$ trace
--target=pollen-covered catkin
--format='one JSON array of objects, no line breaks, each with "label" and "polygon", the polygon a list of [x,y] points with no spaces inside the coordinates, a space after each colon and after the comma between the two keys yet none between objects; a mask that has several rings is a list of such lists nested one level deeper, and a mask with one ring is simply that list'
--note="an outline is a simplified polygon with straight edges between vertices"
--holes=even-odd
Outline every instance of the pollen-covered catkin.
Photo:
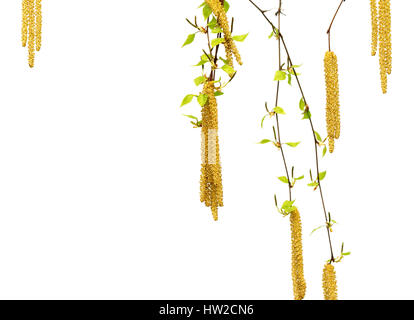
[{"label": "pollen-covered catkin", "polygon": [[36,31],[35,35],[36,39],[36,51],[40,51],[41,47],[42,37],[42,0],[36,0]]},{"label": "pollen-covered catkin", "polygon": [[326,118],[327,130],[329,141],[329,151],[332,153],[334,150],[334,145],[335,139],[339,139],[341,130],[340,112],[339,93],[338,66],[337,57],[333,51],[329,51],[325,53],[324,64],[325,71],[326,93]]},{"label": "pollen-covered catkin", "polygon": [[324,265],[323,276],[323,283],[324,299],[327,300],[336,300],[338,299],[337,294],[337,286],[336,275],[335,270],[333,265],[329,263],[328,263]]},{"label": "pollen-covered catkin", "polygon": [[303,253],[302,240],[302,227],[300,215],[299,211],[295,209],[290,215],[291,230],[292,252],[292,275],[294,298],[296,300],[300,300],[304,299],[306,292],[306,283],[304,275]]},{"label": "pollen-covered catkin", "polygon": [[375,56],[377,51],[378,43],[378,15],[377,0],[370,0],[371,8],[371,14],[372,34],[372,45],[371,43],[372,50],[371,52],[372,56]]},{"label": "pollen-covered catkin", "polygon": [[200,199],[206,206],[211,208],[214,220],[218,221],[218,207],[223,207],[223,194],[221,168],[219,148],[218,127],[218,117],[217,102],[214,94],[215,90],[213,81],[206,81],[202,94],[207,95],[208,99],[206,103],[202,108],[202,125],[201,152],[202,160],[200,184]]},{"label": "pollen-covered catkin", "polygon": [[30,67],[33,68],[34,66],[35,54],[35,50],[39,51],[41,47],[42,35],[42,5],[41,0],[22,0],[22,26],[21,30],[22,44],[23,47],[28,47],[28,62]]},{"label": "pollen-covered catkin", "polygon": [[27,44],[28,36],[28,19],[29,15],[28,14],[28,10],[29,6],[28,5],[28,0],[22,0],[22,27],[21,32],[22,40],[22,45],[24,48]]},{"label": "pollen-covered catkin", "polygon": [[232,37],[232,35],[228,20],[226,14],[225,8],[220,0],[206,0],[207,5],[209,5],[212,11],[217,18],[217,22],[223,31],[224,39],[224,45],[226,52],[226,56],[229,65],[233,67],[233,56],[235,57],[239,65],[242,65],[241,57]]},{"label": "pollen-covered catkin", "polygon": [[383,93],[387,93],[388,87],[388,75],[390,75],[392,70],[392,54],[391,31],[391,13],[390,0],[379,0],[379,53],[380,65],[381,85]]},{"label": "pollen-covered catkin", "polygon": [[30,67],[32,68],[34,67],[35,47],[35,23],[36,25],[35,13],[34,0],[28,0],[28,7],[29,19],[28,34],[29,32],[28,41],[28,62]]}]

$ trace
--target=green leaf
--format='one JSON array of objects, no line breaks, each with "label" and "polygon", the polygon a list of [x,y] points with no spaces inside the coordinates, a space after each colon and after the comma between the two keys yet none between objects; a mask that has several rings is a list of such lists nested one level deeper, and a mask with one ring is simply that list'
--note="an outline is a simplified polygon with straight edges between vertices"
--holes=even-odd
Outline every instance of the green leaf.
[{"label": "green leaf", "polygon": [[183,114],[183,116],[193,119],[197,121],[198,121],[198,118],[192,115],[187,115]]},{"label": "green leaf", "polygon": [[182,46],[183,47],[192,43],[193,42],[195,38],[195,34],[192,34],[188,35],[188,36],[186,40]]},{"label": "green leaf", "polygon": [[235,36],[231,37],[234,38],[232,39],[239,42],[243,42],[247,37],[248,36],[248,32],[247,34]]},{"label": "green leaf", "polygon": [[313,229],[310,235],[311,235],[318,230],[324,227],[324,225],[318,227],[314,229]]},{"label": "green leaf", "polygon": [[320,172],[319,175],[319,179],[320,181],[324,179],[326,176],[326,171],[322,172]]},{"label": "green leaf", "polygon": [[223,33],[223,31],[218,25],[217,27],[211,28],[210,27],[210,31],[214,34]]},{"label": "green leaf", "polygon": [[195,85],[198,86],[201,84],[205,83],[207,80],[205,76],[203,76],[205,75],[198,77],[195,79],[194,80]]},{"label": "green leaf", "polygon": [[226,1],[225,0],[223,4],[225,12],[229,12],[228,11],[230,7],[229,3]]},{"label": "green leaf", "polygon": [[263,140],[258,143],[261,144],[265,144],[273,142],[272,141],[268,139],[263,139]]},{"label": "green leaf", "polygon": [[197,99],[199,104],[203,107],[207,102],[208,100],[208,96],[205,94],[200,94]]},{"label": "green leaf", "polygon": [[203,54],[201,57],[201,59],[199,63],[194,66],[199,66],[203,65],[208,62],[209,62],[209,57],[208,59],[207,55]]},{"label": "green leaf", "polygon": [[299,107],[301,111],[304,111],[306,105],[302,97],[300,100]]},{"label": "green leaf", "polygon": [[282,81],[286,79],[286,73],[284,71],[278,70],[275,75],[274,81]]},{"label": "green leaf", "polygon": [[206,25],[210,28],[215,28],[218,24],[217,20],[214,16],[209,23]]},{"label": "green leaf", "polygon": [[212,40],[211,43],[211,47],[213,48],[218,45],[224,42],[225,41],[224,38],[216,38]]},{"label": "green leaf", "polygon": [[287,209],[292,208],[292,207],[295,202],[296,201],[285,201],[282,206],[281,209],[286,211]]},{"label": "green leaf", "polygon": [[194,95],[192,94],[188,94],[190,95],[185,96],[185,98],[184,98],[180,107],[181,107],[191,102],[192,102],[192,101],[194,97]]},{"label": "green leaf", "polygon": [[266,115],[262,118],[261,123],[261,128],[263,128],[263,125],[265,118],[268,116]]},{"label": "green leaf", "polygon": [[310,119],[311,118],[311,114],[309,110],[307,112],[306,110],[303,114],[303,118],[301,119]]},{"label": "green leaf", "polygon": [[296,180],[298,180],[296,181],[304,179],[304,175],[301,176],[297,178],[294,179]]},{"label": "green leaf", "polygon": [[347,256],[351,255],[351,252],[345,252],[347,253],[342,253],[343,256]]},{"label": "green leaf", "polygon": [[294,143],[290,142],[285,144],[287,145],[294,148],[295,147],[296,147],[302,142],[296,142]]},{"label": "green leaf", "polygon": [[224,65],[221,69],[227,73],[230,77],[234,75],[235,71],[232,67],[228,65]]},{"label": "green leaf", "polygon": [[317,140],[321,142],[322,140],[322,139],[319,133],[315,131],[315,135]]},{"label": "green leaf", "polygon": [[292,76],[290,73],[286,76],[288,76],[288,84],[291,85],[292,85]]},{"label": "green leaf", "polygon": [[220,91],[216,91],[214,94],[215,98],[216,97],[220,96],[225,94],[224,93]]},{"label": "green leaf", "polygon": [[288,178],[286,176],[285,176],[278,177],[279,180],[284,183],[288,184],[289,182]]},{"label": "green leaf", "polygon": [[318,182],[311,182],[313,183],[309,183],[308,186],[311,187],[317,187],[319,185]]},{"label": "green leaf", "polygon": [[209,5],[206,3],[203,8],[203,15],[205,20],[207,20],[210,15],[211,15],[212,11]]},{"label": "green leaf", "polygon": [[275,113],[284,115],[286,114],[284,110],[280,107],[275,107],[273,110]]}]

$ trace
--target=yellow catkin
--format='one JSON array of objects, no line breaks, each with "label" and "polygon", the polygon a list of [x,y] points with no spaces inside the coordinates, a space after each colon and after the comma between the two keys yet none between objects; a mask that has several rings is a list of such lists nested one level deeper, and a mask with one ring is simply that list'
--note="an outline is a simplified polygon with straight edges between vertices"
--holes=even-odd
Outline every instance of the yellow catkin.
[{"label": "yellow catkin", "polygon": [[340,112],[339,93],[338,66],[337,57],[333,51],[329,51],[325,53],[324,64],[325,71],[326,93],[326,120],[327,130],[329,141],[329,151],[332,153],[334,150],[334,145],[335,139],[339,139],[341,130]]},{"label": "yellow catkin", "polygon": [[335,270],[333,265],[329,263],[328,263],[324,266],[323,275],[323,283],[324,299],[327,300],[336,300],[338,299],[337,294],[337,286],[336,275]]},{"label": "yellow catkin", "polygon": [[27,44],[28,34],[28,0],[22,0],[22,27],[21,32],[22,40],[22,45],[24,48]]},{"label": "yellow catkin", "polygon": [[42,35],[42,4],[41,0],[22,0],[22,26],[21,30],[22,34],[22,43],[23,47],[28,46],[28,62],[30,67],[33,68],[34,66],[35,54],[35,50],[38,51],[41,49]]},{"label": "yellow catkin", "polygon": [[211,7],[212,11],[217,18],[217,22],[223,31],[224,39],[224,44],[226,52],[226,56],[229,65],[233,67],[233,56],[235,57],[239,65],[242,65],[241,57],[232,37],[231,30],[229,24],[224,7],[221,0],[206,0],[206,3]]},{"label": "yellow catkin", "polygon": [[392,70],[392,54],[391,31],[391,13],[390,0],[379,0],[379,51],[380,67],[381,85],[383,93],[387,93],[388,87],[388,75],[390,75]]},{"label": "yellow catkin", "polygon": [[40,0],[36,0],[36,27],[35,31],[36,45],[36,50],[40,52],[42,40],[42,1]]},{"label": "yellow catkin", "polygon": [[219,148],[218,129],[218,119],[217,102],[214,94],[215,90],[213,81],[207,81],[204,86],[203,93],[208,96],[207,102],[202,108],[202,160],[200,184],[200,199],[206,206],[211,208],[214,220],[218,221],[218,207],[223,207],[223,193],[221,169]]},{"label": "yellow catkin", "polygon": [[35,13],[34,0],[28,0],[28,13],[29,17],[28,30],[29,37],[28,35],[28,49],[29,55],[28,59],[29,65],[32,69],[34,67],[35,47]]},{"label": "yellow catkin", "polygon": [[303,253],[302,240],[302,227],[300,215],[299,211],[295,209],[290,215],[291,230],[292,252],[292,275],[294,298],[296,300],[300,300],[304,299],[306,291],[306,283],[304,275]]},{"label": "yellow catkin", "polygon": [[371,52],[372,56],[375,56],[377,51],[378,43],[378,15],[377,0],[370,0],[371,8],[371,14],[372,34],[372,45],[371,43],[372,50]]}]

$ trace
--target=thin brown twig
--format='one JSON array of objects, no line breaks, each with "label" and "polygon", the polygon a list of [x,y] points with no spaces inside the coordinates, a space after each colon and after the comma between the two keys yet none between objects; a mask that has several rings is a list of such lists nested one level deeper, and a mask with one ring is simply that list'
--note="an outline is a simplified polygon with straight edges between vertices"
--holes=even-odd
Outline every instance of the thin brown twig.
[{"label": "thin brown twig", "polygon": [[[331,256],[330,261],[331,263],[335,261],[333,250],[331,237],[331,233],[329,227],[329,217],[327,212],[323,193],[321,183],[320,176],[320,172],[319,155],[318,148],[319,144],[316,133],[311,116],[308,117],[310,125],[312,131],[315,149],[315,156],[317,175],[317,181],[319,190],[325,219],[330,251]],[[277,29],[267,16],[264,10],[263,10],[251,0],[248,1],[261,12],[265,19],[271,26],[274,33],[278,35],[282,43],[289,62],[300,91],[303,100],[306,106],[305,111],[306,113],[310,112],[309,106],[305,97],[303,89],[296,71],[288,49],[284,38],[282,34],[279,29]]]},{"label": "thin brown twig", "polygon": [[331,22],[327,31],[328,37],[328,43],[329,51],[331,51],[331,30],[334,22],[342,5],[345,1],[346,0],[340,0],[340,3],[337,9]]}]

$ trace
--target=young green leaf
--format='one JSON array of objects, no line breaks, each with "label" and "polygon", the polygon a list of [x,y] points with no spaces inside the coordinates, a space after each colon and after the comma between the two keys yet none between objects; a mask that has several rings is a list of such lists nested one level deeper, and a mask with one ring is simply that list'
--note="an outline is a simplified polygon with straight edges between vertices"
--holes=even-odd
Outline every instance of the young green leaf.
[{"label": "young green leaf", "polygon": [[261,123],[261,128],[263,128],[263,125],[265,118],[268,116],[266,115],[262,118]]},{"label": "young green leaf", "polygon": [[275,75],[274,81],[282,81],[286,79],[286,73],[284,71],[278,70]]},{"label": "young green leaf", "polygon": [[242,42],[247,38],[248,34],[247,32],[247,34],[234,36],[233,37],[232,36],[233,40],[240,42]]},{"label": "young green leaf", "polygon": [[205,20],[207,20],[210,15],[211,15],[212,11],[210,7],[206,2],[203,8],[203,15]]},{"label": "young green leaf", "polygon": [[311,235],[317,231],[318,230],[326,226],[324,225],[318,227],[314,229],[313,229],[310,235]]},{"label": "young green leaf", "polygon": [[211,47],[213,48],[218,45],[224,42],[224,38],[216,38],[212,40],[211,43]]},{"label": "young green leaf", "polygon": [[299,107],[301,111],[304,111],[306,105],[302,97],[300,100]]},{"label": "young green leaf", "polygon": [[183,116],[193,119],[198,121],[198,118],[192,115],[187,115],[183,114]]},{"label": "young green leaf", "polygon": [[208,100],[208,96],[205,94],[200,94],[197,99],[199,104],[203,107],[207,102]]},{"label": "young green leaf", "polygon": [[296,181],[304,179],[304,175],[301,176],[297,178],[294,179],[296,180],[298,180]]},{"label": "young green leaf", "polygon": [[217,97],[225,94],[221,91],[216,91],[214,94],[215,97]]},{"label": "young green leaf", "polygon": [[207,79],[206,78],[204,75],[199,77],[198,77],[195,79],[194,80],[195,85],[198,86],[201,84],[205,83]]},{"label": "young green leaf", "polygon": [[185,96],[185,98],[184,98],[180,107],[181,107],[191,102],[192,102],[192,101],[194,97],[194,95],[192,94],[188,94],[190,95]]},{"label": "young green leaf", "polygon": [[326,155],[327,151],[327,147],[325,146],[324,145],[323,154],[322,156],[324,157]]},{"label": "young green leaf", "polygon": [[309,110],[307,112],[306,110],[303,114],[303,118],[301,119],[310,119],[311,118],[311,114]]},{"label": "young green leaf", "polygon": [[284,108],[279,107],[275,107],[273,110],[275,113],[284,115],[286,114],[284,110],[282,109]]},{"label": "young green leaf", "polygon": [[229,12],[228,11],[230,7],[229,3],[226,1],[225,0],[223,4],[225,12]]},{"label": "young green leaf", "polygon": [[294,148],[298,146],[301,142],[296,142],[294,143],[290,142],[285,144],[287,145]]},{"label": "young green leaf", "polygon": [[289,182],[288,178],[286,176],[285,176],[278,177],[279,180],[284,183],[288,184]]},{"label": "young green leaf", "polygon": [[320,181],[324,179],[326,176],[326,171],[322,172],[320,172],[319,175],[319,179]]},{"label": "young green leaf", "polygon": [[265,144],[273,142],[272,141],[268,139],[264,139],[260,141],[259,144]]},{"label": "young green leaf", "polygon": [[183,47],[192,43],[193,42],[195,38],[195,34],[192,34],[188,35],[188,36],[186,40],[182,46]]},{"label": "young green leaf", "polygon": [[319,133],[315,131],[316,140],[317,139],[320,143],[322,140],[322,139]]},{"label": "young green leaf", "polygon": [[230,77],[234,75],[235,71],[232,67],[228,65],[224,65],[221,69],[227,73]]}]

